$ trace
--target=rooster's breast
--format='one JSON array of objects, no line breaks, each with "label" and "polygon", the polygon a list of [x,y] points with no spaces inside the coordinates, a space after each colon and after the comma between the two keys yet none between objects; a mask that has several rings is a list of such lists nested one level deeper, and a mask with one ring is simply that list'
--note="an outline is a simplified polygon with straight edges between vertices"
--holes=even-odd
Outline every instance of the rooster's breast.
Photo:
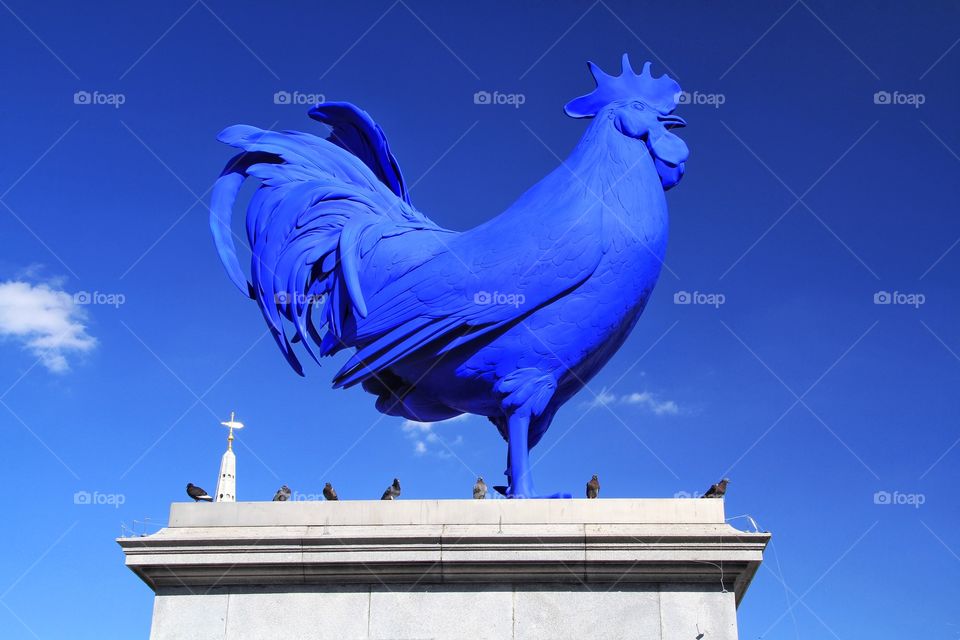
[{"label": "rooster's breast", "polygon": [[479,344],[471,343],[438,359],[434,357],[409,359],[392,367],[405,379],[417,380],[416,389],[458,411],[487,415],[497,415],[501,409],[495,389],[499,380],[519,369],[532,369],[554,377],[558,385],[549,410],[553,411],[578,391],[594,376],[622,345],[644,309],[659,274],[662,253],[624,242],[617,250],[608,251],[593,274],[578,288],[542,307],[500,334],[486,338]]},{"label": "rooster's breast", "polygon": [[588,383],[621,347],[643,312],[659,276],[661,258],[641,247],[641,251],[608,252],[595,274],[569,296],[534,314],[527,323],[531,334],[539,341],[550,346],[548,359],[558,379],[558,389],[553,403],[558,406]]}]

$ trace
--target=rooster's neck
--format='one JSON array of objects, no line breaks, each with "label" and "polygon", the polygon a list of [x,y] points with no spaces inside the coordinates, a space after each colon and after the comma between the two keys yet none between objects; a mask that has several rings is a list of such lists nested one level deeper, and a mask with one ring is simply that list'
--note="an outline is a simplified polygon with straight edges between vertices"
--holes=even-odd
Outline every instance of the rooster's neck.
[{"label": "rooster's neck", "polygon": [[622,184],[626,188],[617,190],[622,191],[640,188],[662,192],[662,187],[654,165],[653,159],[644,141],[626,136],[616,129],[611,120],[601,118],[593,121],[568,159],[567,165],[590,186],[602,186],[608,189],[616,189]]},{"label": "rooster's neck", "polygon": [[577,145],[565,161],[525,193],[505,211],[485,225],[499,233],[511,225],[530,226],[532,217],[537,225],[567,229],[571,232],[597,233],[600,228],[606,241],[643,245],[642,251],[646,256],[652,251],[659,256],[665,249],[667,226],[667,213],[665,197],[653,160],[644,141],[623,136],[606,117],[594,120]]},{"label": "rooster's neck", "polygon": [[666,202],[661,182],[652,157],[645,142],[622,134],[609,119],[599,118],[594,120],[565,163],[566,169],[574,175],[571,187],[581,192],[580,197],[603,203],[603,214],[628,225],[635,231],[649,238],[665,231],[667,216]]}]

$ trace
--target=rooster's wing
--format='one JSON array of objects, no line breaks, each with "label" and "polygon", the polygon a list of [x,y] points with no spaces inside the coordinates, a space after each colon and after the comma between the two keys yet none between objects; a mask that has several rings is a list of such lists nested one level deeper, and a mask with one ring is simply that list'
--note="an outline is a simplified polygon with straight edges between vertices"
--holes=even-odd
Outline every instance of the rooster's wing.
[{"label": "rooster's wing", "polygon": [[[350,386],[428,345],[438,355],[522,320],[538,309],[572,292],[593,274],[603,253],[601,234],[602,219],[598,216],[583,216],[572,226],[543,226],[531,224],[531,218],[518,214],[486,224],[473,230],[445,238],[425,229],[410,235],[443,239],[444,250],[391,282],[369,297],[367,316],[358,320],[356,335],[360,348],[335,377],[334,386]],[[495,293],[506,299],[490,299]]]}]

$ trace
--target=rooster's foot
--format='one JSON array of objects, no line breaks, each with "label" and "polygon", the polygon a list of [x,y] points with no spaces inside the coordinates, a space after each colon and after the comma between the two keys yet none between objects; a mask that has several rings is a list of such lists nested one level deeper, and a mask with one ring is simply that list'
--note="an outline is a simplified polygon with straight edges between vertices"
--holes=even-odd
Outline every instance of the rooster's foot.
[{"label": "rooster's foot", "polygon": [[512,499],[568,499],[572,498],[572,494],[565,492],[559,492],[547,495],[538,495],[535,491],[525,492],[520,490],[513,491],[510,487],[499,485],[493,487],[495,491],[507,498]]}]

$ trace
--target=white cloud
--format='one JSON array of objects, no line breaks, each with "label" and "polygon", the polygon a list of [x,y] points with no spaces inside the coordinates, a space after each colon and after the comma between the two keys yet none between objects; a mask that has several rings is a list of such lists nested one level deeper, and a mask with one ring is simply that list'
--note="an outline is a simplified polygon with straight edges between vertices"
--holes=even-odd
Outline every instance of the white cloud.
[{"label": "white cloud", "polygon": [[597,405],[601,405],[614,404],[617,400],[617,396],[614,394],[604,389],[594,398],[593,404]]},{"label": "white cloud", "polygon": [[640,406],[650,411],[656,415],[676,415],[680,413],[680,409],[676,402],[669,400],[662,400],[652,393],[647,391],[641,392],[634,392],[619,396],[603,388],[589,404],[593,406],[621,404]]},{"label": "white cloud", "polygon": [[88,352],[96,346],[96,339],[88,334],[84,323],[85,315],[82,309],[76,305],[73,295],[48,284],[33,284],[20,280],[0,281],[0,336],[19,342],[39,360],[49,370],[56,373],[63,373],[69,369],[68,355]]},{"label": "white cloud", "polygon": [[678,406],[673,400],[659,400],[648,392],[635,392],[622,397],[621,401],[627,404],[638,405],[642,405],[648,408],[656,415],[675,415],[680,412]]},{"label": "white cloud", "polygon": [[[446,420],[435,422],[422,422],[405,419],[401,426],[403,432],[414,441],[414,454],[423,455],[434,452],[443,457],[449,457],[446,447],[438,434],[432,430],[438,425],[447,425],[468,420],[471,414],[462,414]],[[457,446],[463,442],[462,436],[458,436],[454,440],[447,442],[447,446]],[[438,446],[429,448],[428,444]]]}]

